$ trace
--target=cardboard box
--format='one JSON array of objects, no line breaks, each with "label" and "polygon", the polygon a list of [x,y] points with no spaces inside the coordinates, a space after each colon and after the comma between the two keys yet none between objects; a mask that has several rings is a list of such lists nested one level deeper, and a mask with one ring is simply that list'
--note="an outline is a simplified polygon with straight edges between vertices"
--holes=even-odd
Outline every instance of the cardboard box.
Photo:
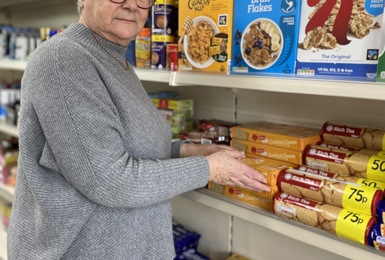
[{"label": "cardboard box", "polygon": [[346,1],[342,2],[338,0],[334,6],[332,1],[320,1],[316,6],[310,6],[309,1],[302,1],[300,31],[296,68],[296,74],[299,76],[326,78],[361,80],[374,81],[376,76],[381,34],[384,28],[381,28],[384,8],[382,3],[376,3],[372,0],[352,1]]},{"label": "cardboard box", "polygon": [[275,1],[245,0],[235,0],[234,5],[233,40],[231,67],[231,74],[288,74],[293,75],[295,72],[295,64],[297,49],[298,33],[300,21],[300,15],[301,1]]},{"label": "cardboard box", "polygon": [[179,50],[178,71],[193,71],[228,74],[229,61],[231,56],[233,4],[233,0],[197,1],[180,0],[179,3],[178,33],[179,37]]},{"label": "cardboard box", "polygon": [[250,190],[232,186],[226,185],[225,188],[224,195],[231,198],[262,208],[271,211],[273,211],[273,199],[260,196],[260,193],[255,191]]},{"label": "cardboard box", "polygon": [[159,110],[163,114],[165,115],[171,126],[172,134],[173,138],[179,139],[180,133],[185,132],[191,131],[193,127],[193,100],[191,99],[182,100],[170,99],[165,99],[151,98],[154,104]]},{"label": "cardboard box", "polygon": [[306,127],[266,122],[254,122],[247,124],[239,125],[231,127],[231,138],[253,142],[298,151],[303,151],[307,145],[316,144],[320,139],[320,130]]},{"label": "cardboard box", "polygon": [[241,140],[235,139],[231,139],[230,145],[240,151],[244,151],[248,155],[255,155],[268,158],[299,165],[303,163],[302,154],[304,154],[300,151],[291,150],[272,146],[258,143]]},{"label": "cardboard box", "polygon": [[384,31],[385,25],[385,17],[383,17],[382,28],[381,42],[379,54],[379,58],[378,63],[376,80],[379,82],[385,82],[385,29]]}]

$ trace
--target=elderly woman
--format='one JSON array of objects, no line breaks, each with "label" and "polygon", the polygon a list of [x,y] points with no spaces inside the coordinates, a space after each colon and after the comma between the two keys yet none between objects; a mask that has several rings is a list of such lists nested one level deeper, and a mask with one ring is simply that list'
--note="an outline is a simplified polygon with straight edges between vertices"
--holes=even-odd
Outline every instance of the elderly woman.
[{"label": "elderly woman", "polygon": [[142,29],[154,0],[79,0],[80,20],[36,49],[29,62],[22,80],[22,99],[20,117],[20,156],[16,189],[8,237],[9,260],[35,259],[108,260],[131,259],[140,260],[149,259],[172,260],[175,256],[172,229],[170,199],[180,194],[206,185],[208,181],[239,186],[256,190],[269,190],[262,175],[239,161],[245,155],[231,147],[216,145],[194,145],[181,142],[172,142],[169,124],[153,105],[136,74],[124,57],[128,45]]}]

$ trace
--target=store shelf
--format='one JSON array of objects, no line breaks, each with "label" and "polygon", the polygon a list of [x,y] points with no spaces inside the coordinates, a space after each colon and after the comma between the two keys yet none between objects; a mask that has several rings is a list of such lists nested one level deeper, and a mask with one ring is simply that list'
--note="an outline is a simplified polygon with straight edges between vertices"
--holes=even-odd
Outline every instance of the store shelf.
[{"label": "store shelf", "polygon": [[336,236],[315,228],[310,227],[294,221],[277,216],[270,212],[236,200],[224,196],[206,189],[199,189],[180,195],[183,197],[196,202],[229,214],[244,220],[271,230],[295,240],[329,251],[349,259],[384,259],[385,253],[378,251],[373,248],[355,243]]},{"label": "store shelf", "polygon": [[0,183],[0,199],[2,199],[9,203],[12,203],[14,199],[14,195],[15,191],[14,187],[10,186]]},{"label": "store shelf", "polygon": [[[385,83],[365,81],[355,81],[331,80],[308,78],[286,77],[258,76],[234,75],[229,75],[189,72],[172,72],[168,70],[142,69],[136,68],[134,69],[140,79],[144,81],[167,83],[171,86],[189,86],[198,85],[216,87],[220,87],[236,89],[245,89],[285,93],[306,94],[314,95],[331,96],[347,98],[356,98],[376,100],[385,100]],[[4,69],[22,71],[26,68],[26,61],[4,60],[0,60],[0,69]]]},{"label": "store shelf", "polygon": [[16,126],[2,123],[0,123],[0,132],[13,137],[17,137],[18,139],[19,133],[18,128]]},{"label": "store shelf", "polygon": [[186,72],[176,72],[172,84],[173,86],[184,85],[200,85],[216,87],[223,87],[237,89],[246,89],[276,92],[317,95],[343,97],[360,98],[378,100],[385,100],[385,84],[377,82],[353,81],[332,80],[288,77],[254,76],[209,74]]}]

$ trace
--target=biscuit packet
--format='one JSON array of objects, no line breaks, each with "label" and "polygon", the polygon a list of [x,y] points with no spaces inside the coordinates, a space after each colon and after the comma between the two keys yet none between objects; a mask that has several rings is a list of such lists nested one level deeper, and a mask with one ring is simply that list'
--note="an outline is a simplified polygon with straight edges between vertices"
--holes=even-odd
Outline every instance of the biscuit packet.
[{"label": "biscuit packet", "polygon": [[321,129],[321,140],[328,143],[343,146],[347,146],[359,148],[364,148],[378,150],[385,150],[385,129],[372,128],[340,124],[337,124],[329,122],[325,122]]},{"label": "biscuit packet", "polygon": [[376,222],[372,227],[369,234],[368,239],[368,244],[376,249],[381,251],[385,251],[385,224],[380,222]]},{"label": "biscuit packet", "polygon": [[268,185],[273,186],[277,185],[277,178],[279,174],[282,170],[287,168],[291,168],[295,166],[295,164],[293,164],[263,157],[250,155],[246,155],[246,159],[241,159],[241,161],[259,172],[259,173],[265,177],[267,182],[265,183]]},{"label": "biscuit packet", "polygon": [[[338,174],[311,168],[306,166],[302,166],[291,169],[283,170],[279,175],[277,184],[280,190],[281,191],[303,198],[305,198],[331,205],[356,211],[357,212],[369,215],[376,216],[377,204],[384,198],[384,193],[382,189],[377,189],[358,182],[359,178],[355,177],[349,177],[339,176]],[[381,183],[380,186],[384,187],[385,183]]]},{"label": "biscuit packet", "polygon": [[385,182],[385,158],[382,151],[379,152],[368,149],[362,149],[355,151],[346,151],[338,149],[327,148],[315,145],[312,145],[307,147],[304,153],[304,158],[305,164],[311,167],[333,172],[345,176],[351,175],[376,181]]},{"label": "biscuit packet", "polygon": [[278,193],[278,187],[276,186],[271,187],[271,193],[263,192],[258,192],[250,190],[232,186],[227,185],[225,186],[224,195],[227,197],[229,197],[239,201],[271,211],[273,211],[273,201],[274,195]]},{"label": "biscuit packet", "polygon": [[368,238],[370,231],[376,220],[373,216],[334,206],[316,201],[303,198],[283,192],[279,192],[274,199],[274,213],[279,216],[299,222],[309,226],[330,232],[340,237],[348,239],[358,243],[368,245]]}]

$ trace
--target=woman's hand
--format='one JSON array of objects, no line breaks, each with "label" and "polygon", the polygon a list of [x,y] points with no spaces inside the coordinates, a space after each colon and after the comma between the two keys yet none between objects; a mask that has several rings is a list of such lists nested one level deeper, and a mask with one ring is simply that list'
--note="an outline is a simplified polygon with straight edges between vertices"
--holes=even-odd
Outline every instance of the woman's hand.
[{"label": "woman's hand", "polygon": [[206,157],[209,163],[210,169],[210,174],[209,181],[223,185],[230,185],[257,191],[265,191],[269,192],[270,188],[266,184],[266,178],[257,171],[239,160],[244,157],[243,153],[234,149],[235,150],[227,149],[222,150],[211,154]]}]

